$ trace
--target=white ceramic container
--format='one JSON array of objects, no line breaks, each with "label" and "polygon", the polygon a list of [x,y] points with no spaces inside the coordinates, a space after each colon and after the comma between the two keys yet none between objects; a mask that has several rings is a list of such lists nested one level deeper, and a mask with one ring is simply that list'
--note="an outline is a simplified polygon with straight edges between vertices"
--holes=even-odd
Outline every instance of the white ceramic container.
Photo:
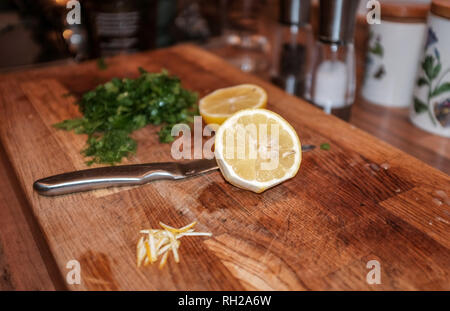
[{"label": "white ceramic container", "polygon": [[396,1],[389,1],[381,4],[381,23],[371,25],[366,58],[366,70],[362,93],[365,100],[375,104],[392,107],[409,107],[414,89],[418,63],[420,59],[426,34],[426,19],[429,8],[429,3],[417,2],[408,3]]},{"label": "white ceramic container", "polygon": [[410,112],[411,121],[420,128],[432,133],[450,138],[450,0],[434,0],[431,7],[431,11],[428,21],[428,33],[425,48],[420,62],[414,95],[411,105]]}]

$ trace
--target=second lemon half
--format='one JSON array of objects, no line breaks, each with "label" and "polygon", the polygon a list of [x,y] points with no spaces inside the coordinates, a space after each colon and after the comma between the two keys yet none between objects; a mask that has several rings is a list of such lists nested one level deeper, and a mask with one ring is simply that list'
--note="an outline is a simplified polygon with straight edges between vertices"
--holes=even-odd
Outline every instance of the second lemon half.
[{"label": "second lemon half", "polygon": [[225,120],[238,111],[245,109],[256,108],[264,108],[267,103],[267,94],[264,89],[256,85],[250,84],[242,84],[236,86],[219,89],[207,95],[200,100],[199,105],[199,111],[204,120],[208,124],[222,124]]}]

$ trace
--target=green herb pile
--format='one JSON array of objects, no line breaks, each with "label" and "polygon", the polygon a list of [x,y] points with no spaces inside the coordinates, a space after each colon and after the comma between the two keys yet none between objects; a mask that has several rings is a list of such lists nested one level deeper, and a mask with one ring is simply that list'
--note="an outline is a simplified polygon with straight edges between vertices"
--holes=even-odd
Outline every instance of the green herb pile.
[{"label": "green herb pile", "polygon": [[328,143],[324,143],[320,145],[320,149],[322,150],[326,150],[327,151],[331,149],[330,144]]},{"label": "green herb pile", "polygon": [[87,164],[99,163],[112,164],[120,162],[122,158],[136,152],[137,144],[130,136],[132,132],[149,124],[162,125],[159,135],[160,142],[170,142],[174,139],[171,135],[171,128],[178,123],[193,123],[193,115],[198,115],[197,100],[197,94],[182,88],[179,78],[170,75],[164,70],[160,73],[149,73],[140,68],[141,75],[136,79],[114,79],[84,94],[78,104],[83,117],[66,121],[53,125],[57,128],[67,130],[73,130],[78,134],[88,134],[87,148],[81,152],[87,157],[91,157]]}]

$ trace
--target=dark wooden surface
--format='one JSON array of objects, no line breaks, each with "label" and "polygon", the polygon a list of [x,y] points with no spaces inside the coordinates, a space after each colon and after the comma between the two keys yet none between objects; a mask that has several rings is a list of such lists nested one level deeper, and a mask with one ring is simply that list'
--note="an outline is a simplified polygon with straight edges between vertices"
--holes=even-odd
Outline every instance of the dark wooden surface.
[{"label": "dark wooden surface", "polygon": [[450,139],[428,133],[418,128],[411,123],[409,119],[409,108],[391,108],[381,107],[367,102],[359,98],[352,109],[352,116],[350,123],[360,128],[407,153],[450,175]]},{"label": "dark wooden surface", "polygon": [[18,183],[16,177],[11,169],[9,160],[5,158],[4,150],[0,147],[0,242],[0,290],[52,290],[66,288],[59,276],[59,272],[55,268],[53,257],[50,253],[41,233],[38,224],[30,212],[30,208]]},{"label": "dark wooden surface", "polygon": [[[69,289],[282,289],[449,289],[450,239],[450,205],[439,194],[450,194],[450,178],[445,174],[342,121],[324,114],[319,110],[255,77],[246,75],[227,65],[221,60],[192,46],[185,45],[154,52],[110,59],[108,71],[98,71],[95,62],[43,69],[0,76],[0,137],[10,163],[7,169],[17,177],[19,191],[23,191],[27,210],[36,218],[56,262],[60,282],[65,276],[67,260],[78,259],[84,267],[82,285],[71,285]],[[138,65],[152,71],[163,67],[180,76],[185,86],[203,95],[217,88],[245,82],[257,83],[267,89],[269,96],[269,108],[287,118],[298,132],[303,143],[331,143],[331,151],[316,150],[305,155],[300,172],[295,178],[260,195],[240,190],[226,183],[218,172],[179,182],[158,182],[122,191],[104,190],[55,198],[40,197],[30,188],[34,179],[63,171],[84,168],[83,159],[79,154],[84,142],[83,137],[53,129],[51,123],[77,114],[72,98],[61,96],[69,91],[77,95],[114,76],[136,77]],[[197,219],[198,229],[214,233],[213,239],[184,240],[181,249],[182,262],[177,266],[171,261],[166,270],[159,271],[155,266],[139,270],[135,268],[135,246],[139,230],[146,227],[155,227],[160,220],[178,227]],[[154,127],[149,126],[135,134],[140,142],[139,152],[129,162],[170,160],[170,145],[158,145]],[[372,259],[380,260],[382,270],[382,285],[373,286],[366,283],[366,262]],[[39,270],[44,278],[58,278],[45,257]],[[13,282],[5,282],[5,286],[15,287]],[[38,257],[40,250],[30,252]]]}]

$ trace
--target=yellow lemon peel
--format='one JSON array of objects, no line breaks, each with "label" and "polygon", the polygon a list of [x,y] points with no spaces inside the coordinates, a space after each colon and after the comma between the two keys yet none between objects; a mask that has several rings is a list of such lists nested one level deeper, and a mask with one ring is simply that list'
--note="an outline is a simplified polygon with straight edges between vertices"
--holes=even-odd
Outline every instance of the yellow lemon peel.
[{"label": "yellow lemon peel", "polygon": [[202,236],[211,237],[213,234],[206,232],[195,232],[193,228],[196,224],[195,221],[181,228],[176,228],[160,222],[161,229],[149,229],[141,230],[140,233],[144,235],[139,240],[136,247],[137,249],[137,267],[144,266],[155,263],[158,259],[158,257],[162,256],[158,267],[161,269],[166,265],[170,251],[173,253],[174,261],[179,264],[180,258],[179,250],[180,243],[179,239],[185,236]]}]

